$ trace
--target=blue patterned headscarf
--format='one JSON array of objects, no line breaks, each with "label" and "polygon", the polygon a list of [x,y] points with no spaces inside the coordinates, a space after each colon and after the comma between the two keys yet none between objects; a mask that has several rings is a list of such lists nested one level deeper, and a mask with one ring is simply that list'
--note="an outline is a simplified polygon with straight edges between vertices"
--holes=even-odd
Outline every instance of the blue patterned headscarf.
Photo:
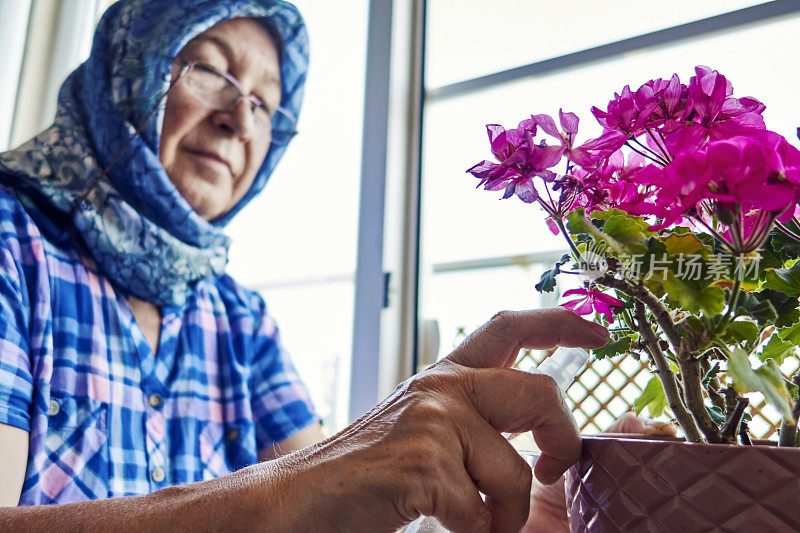
[{"label": "blue patterned headscarf", "polygon": [[[182,305],[193,281],[222,273],[226,264],[229,240],[221,228],[248,202],[261,191],[286,147],[272,144],[249,190],[229,211],[211,223],[203,219],[188,205],[166,174],[157,156],[165,101],[136,137],[133,133],[169,87],[173,59],[190,40],[220,21],[241,16],[261,19],[280,46],[282,96],[280,105],[296,116],[301,105],[308,64],[308,38],[302,18],[294,6],[279,0],[121,0],[108,9],[97,27],[90,58],[76,69],[61,86],[54,125],[16,149],[0,155],[0,180],[15,190],[45,231],[56,233],[65,225],[78,235],[100,269],[123,291],[159,305]],[[130,145],[102,180],[96,180],[103,170],[129,141]]]}]

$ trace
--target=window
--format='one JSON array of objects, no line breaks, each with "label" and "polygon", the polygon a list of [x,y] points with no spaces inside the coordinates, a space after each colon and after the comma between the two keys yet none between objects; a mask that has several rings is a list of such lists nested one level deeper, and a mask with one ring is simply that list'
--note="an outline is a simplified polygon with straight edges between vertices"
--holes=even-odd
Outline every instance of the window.
[{"label": "window", "polygon": [[[422,149],[421,254],[420,318],[438,322],[440,340],[439,357],[446,355],[455,343],[501,308],[534,308],[549,304],[533,288],[541,272],[566,250],[565,243],[546,229],[543,213],[534,205],[526,205],[515,198],[500,200],[501,192],[475,191],[477,180],[464,171],[482,159],[491,159],[484,124],[497,122],[511,128],[534,113],[557,115],[560,106],[581,116],[580,140],[596,137],[601,131],[588,109],[593,105],[602,106],[627,83],[635,88],[646,80],[678,73],[686,82],[698,63],[714,67],[732,80],[738,96],[755,95],[768,106],[764,116],[770,128],[795,141],[800,104],[794,90],[800,83],[800,72],[784,67],[780,56],[793,49],[800,22],[798,8],[783,2],[712,2],[674,1],[654,18],[652,4],[632,1],[595,2],[588,0],[559,5],[510,0],[488,3],[472,0],[455,4],[439,0],[427,1],[426,93]],[[625,376],[612,367],[586,373],[586,379],[616,379],[624,400],[633,400],[650,377],[636,375],[637,368],[624,368]],[[616,414],[621,407],[602,386],[586,382],[574,389],[591,389],[598,397],[587,400],[579,418],[588,430],[605,426],[610,420],[600,420],[593,427],[591,401],[609,407]],[[767,427],[754,420],[753,433],[767,433]]]}]

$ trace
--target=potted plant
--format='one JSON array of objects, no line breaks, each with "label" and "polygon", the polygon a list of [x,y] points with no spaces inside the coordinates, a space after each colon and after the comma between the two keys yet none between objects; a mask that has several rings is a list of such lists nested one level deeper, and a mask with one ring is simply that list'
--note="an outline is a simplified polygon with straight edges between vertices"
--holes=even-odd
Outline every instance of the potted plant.
[{"label": "potted plant", "polygon": [[[541,277],[537,290],[553,291],[559,278],[577,274],[582,286],[565,292],[565,305],[580,314],[593,314],[612,331],[611,341],[593,354],[597,357],[646,357],[654,374],[636,405],[657,415],[664,411],[680,426],[685,440],[674,442],[586,436],[582,460],[567,474],[567,500],[572,530],[672,531],[749,530],[762,525],[772,530],[800,531],[800,489],[800,452],[797,433],[799,376],[783,376],[779,364],[796,354],[800,339],[800,225],[797,206],[800,195],[800,151],[765,126],[762,103],[753,97],[734,97],[731,83],[719,72],[699,65],[687,85],[677,77],[651,80],[634,91],[627,85],[602,110],[593,106],[592,113],[604,129],[601,137],[577,144],[579,118],[573,113],[559,112],[560,128],[549,115],[533,115],[507,131],[500,125],[487,125],[494,161],[483,161],[469,169],[483,188],[542,206],[551,230],[564,236],[571,251]],[[783,417],[778,444],[751,443],[747,427],[748,393],[760,393]]]}]

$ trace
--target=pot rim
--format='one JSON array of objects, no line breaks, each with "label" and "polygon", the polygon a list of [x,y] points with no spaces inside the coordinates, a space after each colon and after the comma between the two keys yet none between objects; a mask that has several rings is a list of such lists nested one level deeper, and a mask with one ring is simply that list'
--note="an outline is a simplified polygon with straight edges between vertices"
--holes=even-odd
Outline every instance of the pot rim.
[{"label": "pot rim", "polygon": [[683,437],[664,435],[656,435],[613,433],[605,433],[603,434],[581,435],[582,440],[594,441],[595,440],[605,440],[612,439],[622,441],[628,441],[637,443],[648,442],[666,444],[673,444],[693,446],[703,446],[721,449],[776,449],[783,450],[790,453],[800,453],[800,447],[778,447],[776,441],[762,439],[754,440],[752,445],[693,442],[686,442]]}]

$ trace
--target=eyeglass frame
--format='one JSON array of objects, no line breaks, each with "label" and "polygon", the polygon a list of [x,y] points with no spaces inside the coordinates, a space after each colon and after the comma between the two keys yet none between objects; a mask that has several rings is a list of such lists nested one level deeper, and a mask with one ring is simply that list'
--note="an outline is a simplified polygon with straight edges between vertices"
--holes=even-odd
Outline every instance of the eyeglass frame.
[{"label": "eyeglass frame", "polygon": [[231,75],[225,72],[220,71],[205,63],[196,61],[192,62],[188,62],[182,61],[183,65],[175,79],[168,90],[171,90],[173,85],[188,72],[195,67],[199,67],[221,77],[234,86],[238,90],[239,95],[233,102],[230,108],[217,108],[212,106],[207,102],[194,95],[193,96],[204,104],[212,108],[221,111],[229,111],[239,100],[244,99],[248,100],[253,106],[251,112],[260,106],[264,107],[271,121],[277,110],[291,121],[292,128],[288,130],[279,130],[288,137],[285,143],[278,143],[274,142],[274,135],[269,142],[279,145],[285,145],[298,133],[294,128],[297,119],[291,112],[280,106],[272,106],[267,102],[251,94],[245,94],[239,81]]}]

